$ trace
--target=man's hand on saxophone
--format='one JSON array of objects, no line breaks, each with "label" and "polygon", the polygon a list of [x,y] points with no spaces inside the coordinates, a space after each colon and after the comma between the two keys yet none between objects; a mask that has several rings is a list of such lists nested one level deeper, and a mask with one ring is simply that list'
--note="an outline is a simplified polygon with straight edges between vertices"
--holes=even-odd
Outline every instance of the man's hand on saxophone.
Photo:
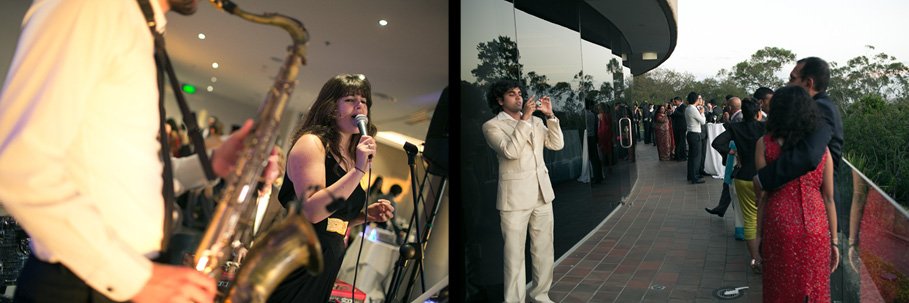
[{"label": "man's hand on saxophone", "polygon": [[[221,145],[213,151],[211,159],[213,171],[220,177],[226,177],[232,172],[243,148],[243,142],[252,130],[253,124],[253,119],[247,119],[241,128],[230,135],[228,139]],[[278,152],[277,148],[273,148],[271,155],[268,159],[268,165],[263,173],[266,185],[271,185],[280,174],[280,169]]]}]

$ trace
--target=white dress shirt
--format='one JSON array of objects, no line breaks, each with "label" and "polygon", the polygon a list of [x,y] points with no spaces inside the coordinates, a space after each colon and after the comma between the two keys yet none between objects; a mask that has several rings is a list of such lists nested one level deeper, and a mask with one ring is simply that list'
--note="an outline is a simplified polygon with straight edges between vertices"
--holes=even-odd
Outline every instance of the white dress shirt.
[{"label": "white dress shirt", "polygon": [[[155,63],[153,59],[153,40],[138,4],[134,1],[112,0],[35,0],[25,16],[22,34],[0,98],[0,201],[31,236],[33,253],[42,261],[62,263],[91,287],[114,300],[127,300],[136,294],[151,277],[151,258],[157,255],[162,237],[163,209],[161,165],[158,155],[160,144],[156,138],[159,126]],[[192,159],[175,161],[175,169],[187,168],[196,171],[190,179],[202,175]],[[151,0],[160,32],[166,22],[157,1]],[[175,170],[175,176],[188,175]]]},{"label": "white dress shirt", "polygon": [[685,108],[685,116],[687,124],[687,130],[690,132],[701,133],[701,126],[706,124],[706,119],[704,115],[698,111],[697,107],[691,104]]}]

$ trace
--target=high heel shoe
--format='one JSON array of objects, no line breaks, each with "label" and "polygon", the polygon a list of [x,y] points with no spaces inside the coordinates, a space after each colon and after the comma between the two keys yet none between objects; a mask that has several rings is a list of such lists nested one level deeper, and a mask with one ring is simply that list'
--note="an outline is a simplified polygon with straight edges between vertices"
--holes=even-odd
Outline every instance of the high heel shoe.
[{"label": "high heel shoe", "polygon": [[755,274],[762,274],[762,262],[755,259],[751,259],[750,266],[752,270]]}]

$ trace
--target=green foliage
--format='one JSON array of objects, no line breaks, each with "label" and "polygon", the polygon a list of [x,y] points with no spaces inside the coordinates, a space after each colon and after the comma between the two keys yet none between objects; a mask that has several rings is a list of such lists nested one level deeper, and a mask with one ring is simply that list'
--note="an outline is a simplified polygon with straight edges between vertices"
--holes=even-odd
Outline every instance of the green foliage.
[{"label": "green foliage", "polygon": [[481,63],[474,69],[470,71],[477,79],[477,84],[483,86],[501,79],[519,79],[522,74],[522,64],[518,62],[519,57],[517,44],[506,36],[499,36],[495,40],[479,44],[477,47],[478,51],[478,58]]},{"label": "green foliage", "polygon": [[909,201],[909,168],[909,121],[909,98],[893,102],[888,102],[879,95],[867,95],[850,105],[848,113],[843,116],[845,142],[844,147],[847,159],[862,158],[862,166],[860,170],[897,201],[906,206]]},{"label": "green foliage", "polygon": [[752,92],[761,86],[765,86],[774,88],[783,86],[784,82],[777,74],[781,71],[783,65],[791,63],[795,60],[795,54],[788,50],[776,47],[766,47],[754,53],[749,60],[737,63],[727,75],[729,79],[739,87],[747,91]]},{"label": "green foliage", "polygon": [[[829,94],[844,104],[850,104],[868,95],[874,94],[882,96],[887,99],[904,99],[909,97],[909,68],[894,57],[883,53],[858,56],[847,61],[845,65],[841,66],[835,63],[831,63],[831,80]],[[873,51],[875,47],[868,45],[869,51]]]},{"label": "green foliage", "polygon": [[636,76],[632,79],[632,83],[627,90],[626,96],[632,100],[641,101],[647,101],[661,103],[666,102],[674,96],[683,96],[687,93],[686,89],[691,89],[696,81],[694,76],[689,73],[682,73],[662,68],[658,68],[650,72]]}]

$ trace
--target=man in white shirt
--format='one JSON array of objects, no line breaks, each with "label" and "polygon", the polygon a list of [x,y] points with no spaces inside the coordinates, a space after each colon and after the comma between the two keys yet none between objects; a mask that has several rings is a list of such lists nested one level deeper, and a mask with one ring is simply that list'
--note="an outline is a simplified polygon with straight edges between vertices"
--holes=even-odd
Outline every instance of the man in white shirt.
[{"label": "man in white shirt", "polygon": [[688,181],[692,184],[697,184],[706,182],[699,176],[699,169],[701,165],[703,157],[701,143],[702,139],[701,134],[702,130],[702,126],[706,124],[706,120],[703,107],[699,106],[703,101],[702,97],[695,92],[690,92],[687,97],[687,101],[688,105],[685,110],[685,116],[687,127],[688,159],[687,166],[687,175]]},{"label": "man in white shirt", "polygon": [[[530,301],[536,303],[553,302],[548,295],[553,279],[554,249],[553,244],[553,212],[551,203],[554,199],[554,193],[543,157],[543,149],[562,150],[564,142],[558,119],[553,113],[550,97],[542,97],[539,103],[532,97],[524,103],[519,85],[516,81],[502,80],[491,85],[487,98],[490,107],[498,115],[483,124],[482,129],[487,142],[496,153],[499,165],[499,176],[496,208],[500,211],[502,234],[505,242],[504,257],[504,290],[505,302],[525,303],[525,244],[529,226],[531,241],[533,285],[529,291]],[[536,111],[541,111],[546,117],[546,122],[532,115]]]},{"label": "man in white shirt", "polygon": [[[190,268],[158,264],[150,261],[160,254],[163,231],[162,164],[160,160],[158,97],[153,37],[137,1],[109,0],[35,0],[25,16],[21,37],[0,97],[0,201],[31,236],[34,256],[27,262],[17,285],[16,300],[31,302],[104,302],[108,301],[159,302],[211,302],[216,291],[214,280]],[[248,120],[244,127],[212,155],[211,161],[216,175],[224,176],[231,172],[244,138],[253,126]],[[175,183],[186,189],[205,183],[198,161],[194,157],[174,161]],[[166,23],[164,13],[170,10],[189,15],[195,11],[195,0],[150,0],[158,31],[162,32]],[[276,169],[274,156],[270,168]]]}]

